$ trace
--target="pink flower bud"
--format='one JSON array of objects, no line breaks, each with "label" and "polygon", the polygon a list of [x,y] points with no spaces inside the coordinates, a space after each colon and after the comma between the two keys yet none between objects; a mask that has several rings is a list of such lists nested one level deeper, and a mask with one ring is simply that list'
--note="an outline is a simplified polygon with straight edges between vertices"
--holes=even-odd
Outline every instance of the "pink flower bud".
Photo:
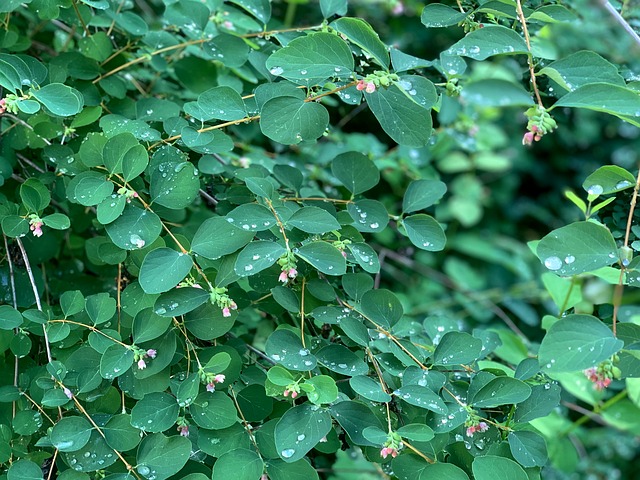
[{"label": "pink flower bud", "polygon": [[230,304],[231,311],[232,310],[237,310],[237,305],[236,303],[232,301]]},{"label": "pink flower bud", "polygon": [[362,79],[361,79],[356,86],[356,89],[359,91],[361,91],[365,89],[366,87],[366,82]]},{"label": "pink flower bud", "polygon": [[180,436],[188,437],[189,435],[189,427],[185,425],[181,426],[178,426],[177,429],[180,434]]},{"label": "pink flower bud", "polygon": [[346,259],[347,257],[347,253],[345,251],[341,251],[342,256]]},{"label": "pink flower bud", "polygon": [[147,356],[153,359],[156,357],[157,353],[158,352],[154,349],[148,349],[146,353]]},{"label": "pink flower bud", "polygon": [[386,459],[388,455],[389,452],[387,447],[385,447],[381,449],[380,454],[384,459]]},{"label": "pink flower bud", "polygon": [[295,268],[290,268],[288,272],[288,277],[293,279],[294,278],[296,277],[298,272],[297,271]]},{"label": "pink flower bud", "polygon": [[225,307],[222,309],[223,317],[230,317],[231,315],[231,313],[229,307]]},{"label": "pink flower bud", "polygon": [[215,374],[214,381],[216,383],[223,383],[225,380],[225,375],[223,374],[217,374],[216,376]]},{"label": "pink flower bud", "polygon": [[206,390],[209,392],[214,392],[215,390],[215,384],[212,382],[211,382],[206,385]]},{"label": "pink flower bud", "polygon": [[366,85],[365,92],[370,94],[374,92],[376,89],[376,85],[372,82],[368,82]]},{"label": "pink flower bud", "polygon": [[485,432],[489,429],[489,425],[485,422],[479,422],[478,426],[476,428],[477,431],[481,432]]},{"label": "pink flower bud", "polygon": [[534,133],[532,132],[526,132],[523,137],[522,142],[523,145],[530,145],[533,143],[534,137]]},{"label": "pink flower bud", "polygon": [[284,270],[280,273],[278,280],[283,283],[285,283],[288,281],[287,278],[287,272],[288,271]]},{"label": "pink flower bud", "polygon": [[292,391],[291,394],[291,398],[295,399],[298,395],[298,392],[294,391]]},{"label": "pink flower bud", "polygon": [[138,369],[144,369],[146,368],[146,364],[144,360],[142,359],[140,359],[137,363]]},{"label": "pink flower bud", "polygon": [[476,428],[475,426],[471,426],[466,429],[466,434],[468,437],[472,437],[476,430]]},{"label": "pink flower bud", "polygon": [[283,393],[284,398],[285,397],[289,397],[288,396],[290,392],[288,389],[285,389]]}]

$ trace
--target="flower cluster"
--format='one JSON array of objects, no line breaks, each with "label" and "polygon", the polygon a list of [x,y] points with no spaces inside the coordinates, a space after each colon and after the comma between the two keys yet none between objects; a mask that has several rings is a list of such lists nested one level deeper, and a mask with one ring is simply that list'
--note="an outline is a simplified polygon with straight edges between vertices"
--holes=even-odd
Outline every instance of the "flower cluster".
[{"label": "flower cluster", "polygon": [[298,396],[300,392],[300,388],[297,382],[295,383],[289,384],[285,389],[283,393],[283,397],[287,397],[290,395],[292,399],[294,399]]},{"label": "flower cluster", "polygon": [[182,417],[179,417],[177,421],[177,432],[178,430],[180,436],[188,437],[189,435],[189,423],[187,420]]},{"label": "flower cluster", "polygon": [[149,358],[150,359],[154,359],[158,352],[154,349],[149,349],[145,351],[137,348],[134,351],[134,359],[137,363],[138,369],[145,369],[147,366],[145,359]]},{"label": "flower cluster", "polygon": [[466,430],[466,434],[468,437],[472,437],[476,432],[484,433],[485,432],[489,429],[489,425],[485,422],[481,421],[474,425],[469,425]]},{"label": "flower cluster", "polygon": [[612,363],[617,362],[617,356],[615,356],[611,359],[605,360],[598,365],[587,369],[583,371],[585,375],[593,384],[593,388],[598,391],[601,391],[609,387],[614,378],[620,378],[621,374],[621,370]]},{"label": "flower cluster", "polygon": [[215,384],[222,383],[224,383],[225,379],[225,375],[221,374],[216,374],[218,375],[210,375],[212,376],[207,375],[207,379],[206,390],[209,392],[214,392],[215,390]]},{"label": "flower cluster", "polygon": [[372,94],[379,86],[387,87],[394,83],[399,81],[399,78],[397,74],[377,70],[372,74],[370,74],[358,81],[355,88],[359,91],[363,90],[367,93]]},{"label": "flower cluster", "polygon": [[278,279],[281,282],[286,284],[290,280],[292,280],[296,278],[298,274],[296,261],[295,257],[291,251],[288,251],[279,258],[277,262],[281,268],[281,272]]},{"label": "flower cluster", "polygon": [[139,196],[137,192],[133,190],[127,189],[126,187],[122,187],[117,190],[117,194],[124,196],[126,199],[127,203],[131,202],[132,198],[138,198]]},{"label": "flower cluster", "polygon": [[528,109],[525,113],[529,120],[527,126],[527,131],[524,135],[522,141],[522,145],[531,145],[534,141],[538,141],[546,134],[551,132],[557,128],[557,123],[545,109],[538,105]]},{"label": "flower cluster", "polygon": [[368,82],[363,79],[360,79],[355,88],[359,91],[365,90],[366,93],[373,93],[376,89],[376,84],[371,81]]},{"label": "flower cluster", "polygon": [[[237,310],[237,305],[227,294],[227,289],[223,287],[212,287],[210,293],[210,302],[213,304],[218,306],[222,311],[224,317],[231,317],[231,310]],[[196,286],[193,283],[192,286]]]},{"label": "flower cluster", "polygon": [[404,446],[401,436],[398,433],[390,431],[386,441],[383,445],[383,447],[380,452],[380,455],[385,459],[389,456],[395,459],[398,455],[398,453]]},{"label": "flower cluster", "polygon": [[24,99],[29,97],[19,97],[14,94],[9,94],[4,98],[0,99],[0,115],[6,112],[17,114],[19,111],[17,104],[18,100]]},{"label": "flower cluster", "polygon": [[41,228],[44,224],[40,217],[39,218],[37,214],[32,214],[29,216],[30,222],[30,230],[32,231],[33,235],[37,237],[42,237],[43,233]]}]

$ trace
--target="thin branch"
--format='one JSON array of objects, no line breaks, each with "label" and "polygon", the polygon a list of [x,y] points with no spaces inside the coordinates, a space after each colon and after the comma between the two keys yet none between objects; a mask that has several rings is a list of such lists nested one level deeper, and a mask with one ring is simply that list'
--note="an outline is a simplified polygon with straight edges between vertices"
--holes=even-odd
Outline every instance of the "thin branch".
[{"label": "thin branch", "polygon": [[[37,309],[42,313],[42,307],[37,287],[31,266],[26,251],[22,242],[19,236],[16,240],[22,255],[25,265],[26,270],[31,284],[36,303]],[[42,325],[43,330],[46,350],[48,361],[52,362],[52,357],[48,335],[45,324]]]},{"label": "thin branch", "polygon": [[[12,302],[14,309],[18,309],[17,300],[14,271],[13,266],[13,262],[9,250],[7,239],[5,235],[3,234],[4,243],[9,269],[10,284],[11,288],[12,298]],[[16,388],[18,386],[19,370],[19,359],[17,355],[14,356],[14,376],[13,383]],[[14,418],[16,414],[16,403],[14,400],[12,403],[12,418]],[[16,335],[18,333],[18,329],[16,327],[15,331]]]},{"label": "thin branch", "polygon": [[621,14],[606,0],[599,0],[600,5],[609,12],[609,13],[623,28],[633,39],[637,45],[640,45],[640,36],[636,32]]},{"label": "thin branch", "polygon": [[543,108],[544,108],[537,85],[532,53],[531,52],[531,48],[530,39],[527,26],[526,20],[524,15],[522,7],[521,0],[516,0],[516,8],[518,17],[522,27],[528,52],[529,52],[527,58],[530,74],[532,87],[537,100],[538,105]]},{"label": "thin branch", "polygon": [[91,36],[90,32],[84,20],[81,15],[77,5],[76,0],[72,0],[72,4],[77,17],[80,22],[87,37]]}]

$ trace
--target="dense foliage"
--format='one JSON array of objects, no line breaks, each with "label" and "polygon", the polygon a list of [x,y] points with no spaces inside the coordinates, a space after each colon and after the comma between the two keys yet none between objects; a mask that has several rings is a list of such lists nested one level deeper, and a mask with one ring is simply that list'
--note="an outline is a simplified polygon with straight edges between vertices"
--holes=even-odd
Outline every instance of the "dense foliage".
[{"label": "dense foliage", "polygon": [[640,277],[638,212],[639,40],[630,34],[639,16],[626,2],[621,6],[510,0],[451,3],[348,0],[2,0],[0,6],[0,215],[3,240],[0,276],[0,479],[168,479],[297,479],[506,480],[634,477],[640,429]]}]

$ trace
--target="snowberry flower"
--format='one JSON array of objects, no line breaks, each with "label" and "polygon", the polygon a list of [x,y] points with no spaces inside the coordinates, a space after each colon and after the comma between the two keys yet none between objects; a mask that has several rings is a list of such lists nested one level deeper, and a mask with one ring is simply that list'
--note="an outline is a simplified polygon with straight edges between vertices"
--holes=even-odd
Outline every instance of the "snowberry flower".
[{"label": "snowberry flower", "polygon": [[397,2],[393,7],[391,12],[394,16],[398,16],[404,13],[404,4],[401,2]]},{"label": "snowberry flower", "polygon": [[206,385],[206,390],[209,392],[214,392],[215,390],[215,383],[213,382],[211,382]]},{"label": "snowberry flower", "polygon": [[288,277],[293,279],[294,278],[296,277],[298,273],[296,269],[294,268],[290,268],[288,272]]},{"label": "snowberry flower", "polygon": [[6,100],[7,99],[3,98],[1,99],[0,100],[0,114],[3,114],[6,110]]},{"label": "snowberry flower", "polygon": [[288,271],[284,270],[280,273],[278,280],[283,283],[287,283],[288,279],[287,278],[287,272]]},{"label": "snowberry flower", "polygon": [[250,166],[251,162],[251,160],[247,157],[243,156],[238,159],[238,162],[242,168],[247,168]]},{"label": "snowberry flower", "polygon": [[268,480],[268,476],[265,472],[265,474],[261,474],[263,475],[260,477],[260,480]]},{"label": "snowberry flower", "polygon": [[153,359],[156,357],[157,353],[158,352],[154,349],[148,349],[146,353],[147,356]]},{"label": "snowberry flower", "polygon": [[43,225],[43,223],[40,218],[39,218],[35,215],[34,214],[31,218],[30,223],[30,229],[33,233],[34,236],[38,237],[42,236],[43,233],[41,228]]},{"label": "snowberry flower", "polygon": [[346,259],[347,258],[347,254],[344,250],[342,251],[341,252],[342,256]]},{"label": "snowberry flower", "polygon": [[180,436],[188,437],[189,435],[189,426],[185,425],[179,425],[177,428],[178,433],[179,431]]},{"label": "snowberry flower", "polygon": [[364,79],[360,79],[356,86],[356,88],[359,92],[360,91],[364,90],[366,88],[367,84]]},{"label": "snowberry flower", "polygon": [[469,426],[466,430],[466,434],[468,437],[472,437],[474,433],[478,432],[482,433],[487,431],[489,429],[489,425],[486,422],[482,421],[478,423],[479,424]]},{"label": "snowberry flower", "polygon": [[234,24],[230,21],[226,20],[228,21],[224,21],[223,24],[224,28],[225,28],[229,30],[235,30]]},{"label": "snowberry flower", "polygon": [[534,132],[529,131],[525,133],[522,140],[522,144],[527,146],[532,144],[534,140]]},{"label": "snowberry flower", "polygon": [[225,375],[223,374],[218,374],[214,376],[213,382],[218,383],[224,383],[225,379]]},{"label": "snowberry flower", "polygon": [[328,440],[326,436],[322,437],[319,441],[319,443],[324,443],[328,442]]},{"label": "snowberry flower", "polygon": [[366,85],[365,92],[370,94],[374,92],[376,89],[376,85],[372,82],[368,82]]},{"label": "snowberry flower", "polygon": [[66,398],[72,399],[73,395],[71,391],[66,387],[63,388],[63,393],[68,397]]},{"label": "snowberry flower", "polygon": [[146,364],[144,360],[141,358],[140,358],[137,363],[138,369],[142,369],[141,370],[146,368]]},{"label": "snowberry flower", "polygon": [[232,310],[237,310],[237,304],[233,301],[231,301],[230,305],[229,303],[229,308]]},{"label": "snowberry flower", "polygon": [[589,368],[583,371],[588,380],[593,383],[593,388],[598,391],[602,391],[610,386],[613,377],[618,378],[617,372],[620,373],[616,366],[615,368],[610,361],[604,361],[598,366]]},{"label": "snowberry flower", "polygon": [[203,287],[199,284],[195,283],[191,286],[194,288],[203,289]]},{"label": "snowberry flower", "polygon": [[389,447],[386,447],[382,448],[380,453],[383,458],[386,459],[390,454],[393,458],[397,458],[398,452],[396,448]]},{"label": "snowberry flower", "polygon": [[295,389],[287,387],[284,392],[283,394],[286,398],[290,394],[292,399],[294,399],[298,396],[298,392]]},{"label": "snowberry flower", "polygon": [[222,309],[223,317],[230,317],[231,315],[231,313],[229,307],[225,307]]}]

